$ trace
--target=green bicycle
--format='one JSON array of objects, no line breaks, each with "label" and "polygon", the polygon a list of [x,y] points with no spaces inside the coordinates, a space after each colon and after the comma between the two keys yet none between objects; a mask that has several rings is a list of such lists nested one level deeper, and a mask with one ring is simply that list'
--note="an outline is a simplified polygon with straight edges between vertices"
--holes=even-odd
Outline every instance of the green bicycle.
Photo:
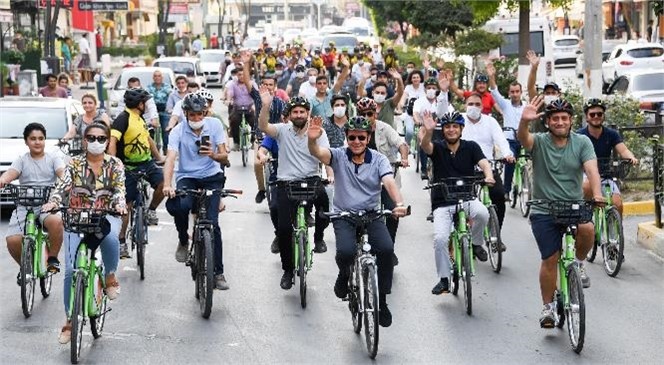
[{"label": "green bicycle", "polygon": [[442,193],[446,200],[451,201],[457,201],[453,215],[454,227],[450,236],[450,241],[453,247],[452,262],[452,294],[457,296],[459,287],[459,279],[463,281],[465,307],[467,315],[472,315],[472,283],[471,279],[475,272],[473,251],[472,246],[472,237],[470,230],[467,211],[464,203],[468,202],[475,199],[478,191],[477,186],[482,186],[484,183],[484,177],[472,176],[467,177],[458,177],[443,179],[437,182],[429,184],[425,189],[441,189]]},{"label": "green bicycle", "polygon": [[77,233],[83,238],[77,249],[69,301],[69,310],[68,317],[71,322],[72,330],[70,352],[70,357],[72,364],[77,364],[80,359],[80,353],[82,345],[83,330],[86,324],[86,317],[90,322],[91,331],[94,339],[101,337],[106,315],[111,309],[107,307],[108,298],[106,294],[106,281],[104,275],[103,265],[99,263],[95,255],[98,245],[89,244],[91,236],[102,232],[102,226],[106,220],[106,214],[117,215],[115,211],[96,209],[87,209],[62,207],[63,220],[66,231]]},{"label": "green bicycle", "polygon": [[[484,238],[488,253],[489,261],[495,273],[500,273],[502,266],[502,257],[503,251],[499,248],[502,246],[501,229],[495,206],[490,198],[489,187],[490,186],[485,185],[481,186],[480,199],[487,209],[489,213],[489,220],[487,225],[484,229]],[[500,159],[490,161],[494,176],[500,176],[502,173],[504,164],[504,160]]]},{"label": "green bicycle", "polygon": [[24,225],[24,231],[19,279],[21,288],[21,301],[23,314],[27,318],[31,316],[34,303],[34,296],[37,278],[38,278],[42,296],[46,298],[50,295],[52,284],[52,273],[46,269],[46,260],[48,256],[48,235],[38,223],[38,216],[34,209],[45,203],[48,198],[51,187],[45,186],[9,185],[8,187],[17,207],[22,206],[26,207],[27,213]]},{"label": "green bicycle", "polygon": [[242,161],[243,167],[247,167],[248,161],[249,152],[251,145],[251,128],[247,122],[246,117],[246,113],[242,111],[242,117],[240,127],[240,143],[239,147],[241,151],[242,155]]},{"label": "green bicycle", "polygon": [[593,247],[587,256],[587,261],[592,263],[595,259],[598,247],[601,247],[603,258],[605,273],[611,277],[617,276],[624,260],[624,236],[623,231],[622,218],[617,208],[613,205],[612,196],[611,182],[616,184],[628,174],[632,161],[625,159],[616,160],[610,159],[598,159],[598,164],[602,181],[602,191],[606,202],[606,206],[595,206],[593,214],[593,220],[595,224],[595,238]]},{"label": "green bicycle", "polygon": [[576,353],[581,353],[584,344],[585,334],[585,305],[583,289],[578,265],[575,264],[576,251],[575,247],[576,241],[575,237],[578,225],[591,221],[593,213],[593,202],[585,201],[567,201],[533,200],[527,204],[545,207],[553,218],[556,224],[565,230],[561,243],[562,247],[558,263],[559,288],[554,292],[554,325],[559,328],[563,327],[566,320],[571,346]]},{"label": "green bicycle", "polygon": [[[510,195],[510,207],[515,208],[518,200],[521,213],[523,217],[528,217],[530,212],[530,207],[527,203],[530,199],[532,191],[532,184],[530,172],[528,165],[528,161],[530,156],[522,145],[519,151],[514,170],[512,188]],[[514,128],[508,127],[503,127],[503,131],[511,131],[516,134],[517,132]]]}]

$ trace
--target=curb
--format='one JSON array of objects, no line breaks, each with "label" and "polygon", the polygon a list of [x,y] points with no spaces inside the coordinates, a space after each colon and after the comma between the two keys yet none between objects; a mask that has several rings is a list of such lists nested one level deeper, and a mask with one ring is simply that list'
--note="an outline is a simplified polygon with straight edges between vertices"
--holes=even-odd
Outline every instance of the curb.
[{"label": "curb", "polygon": [[654,221],[652,222],[647,222],[638,224],[637,237],[637,241],[640,245],[649,250],[660,257],[664,258],[664,229],[656,227]]},{"label": "curb", "polygon": [[623,202],[623,216],[646,215],[654,214],[655,210],[654,200],[647,200],[649,201],[633,202]]}]

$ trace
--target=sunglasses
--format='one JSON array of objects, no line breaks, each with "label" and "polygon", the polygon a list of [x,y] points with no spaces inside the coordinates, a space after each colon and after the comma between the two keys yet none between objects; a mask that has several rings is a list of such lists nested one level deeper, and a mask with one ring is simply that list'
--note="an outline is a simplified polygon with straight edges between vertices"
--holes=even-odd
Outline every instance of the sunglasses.
[{"label": "sunglasses", "polygon": [[361,142],[365,141],[367,138],[366,136],[360,135],[359,136],[353,135],[349,135],[351,136],[347,136],[348,141],[353,142],[357,139],[358,140]]},{"label": "sunglasses", "polygon": [[603,117],[604,113],[602,112],[591,112],[587,114],[590,116],[588,117],[593,118],[597,117],[599,118]]},{"label": "sunglasses", "polygon": [[372,117],[374,116],[374,112],[373,111],[369,111],[369,112],[360,113],[361,116],[368,117]]},{"label": "sunglasses", "polygon": [[104,143],[106,142],[108,138],[106,136],[102,136],[86,135],[85,138],[88,143],[92,143],[96,141],[97,141],[100,143]]}]

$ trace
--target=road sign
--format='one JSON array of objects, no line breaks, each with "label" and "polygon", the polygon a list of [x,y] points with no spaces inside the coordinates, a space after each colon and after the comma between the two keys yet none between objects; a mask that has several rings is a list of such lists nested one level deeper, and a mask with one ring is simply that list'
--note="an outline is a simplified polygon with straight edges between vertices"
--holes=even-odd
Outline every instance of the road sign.
[{"label": "road sign", "polygon": [[82,11],[102,11],[125,10],[129,10],[128,1],[98,1],[94,2],[90,1],[78,1],[78,9]]}]

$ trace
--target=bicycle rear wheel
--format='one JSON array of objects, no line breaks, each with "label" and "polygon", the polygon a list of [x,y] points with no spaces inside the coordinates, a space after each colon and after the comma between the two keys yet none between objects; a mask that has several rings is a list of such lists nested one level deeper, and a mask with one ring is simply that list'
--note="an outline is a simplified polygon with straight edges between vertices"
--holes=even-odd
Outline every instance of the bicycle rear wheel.
[{"label": "bicycle rear wheel", "polygon": [[349,309],[351,313],[353,325],[353,329],[356,334],[359,334],[362,328],[362,317],[363,313],[360,309],[360,286],[359,262],[355,261],[354,265],[351,268],[351,272],[349,278]]},{"label": "bicycle rear wheel", "polygon": [[82,272],[76,272],[74,280],[73,292],[74,298],[71,319],[71,327],[70,358],[72,364],[77,364],[80,358],[80,353],[82,345],[82,337],[85,324],[84,310],[85,296],[85,278]]},{"label": "bicycle rear wheel", "polygon": [[375,265],[367,265],[363,271],[364,293],[364,315],[365,337],[367,349],[370,358],[373,359],[377,356],[379,337],[379,298],[376,270]]},{"label": "bicycle rear wheel", "polygon": [[462,236],[461,241],[462,259],[462,263],[461,278],[463,283],[464,289],[464,299],[466,311],[467,315],[472,315],[472,301],[471,264],[470,252],[471,246],[470,242],[467,236]]},{"label": "bicycle rear wheel", "polygon": [[42,241],[41,245],[42,255],[41,254],[42,262],[38,264],[42,267],[39,280],[41,293],[44,299],[50,296],[52,285],[52,279],[53,273],[47,271],[43,269],[45,260],[48,256],[47,243]]},{"label": "bicycle rear wheel", "polygon": [[211,311],[213,298],[214,280],[214,265],[212,245],[212,239],[211,232],[204,228],[201,232],[200,241],[196,243],[198,251],[196,255],[197,277],[200,311],[203,318],[209,318]]},{"label": "bicycle rear wheel", "polygon": [[306,308],[307,302],[307,297],[306,299],[307,291],[307,266],[306,259],[307,237],[301,232],[297,234],[298,256],[298,267],[297,267],[299,279],[300,289],[300,300],[302,308]]},{"label": "bicycle rear wheel", "polygon": [[567,280],[569,303],[565,310],[565,314],[567,322],[568,333],[573,350],[577,353],[581,352],[584,344],[585,330],[585,308],[584,295],[580,276],[577,265],[570,265],[567,269]]},{"label": "bicycle rear wheel", "polygon": [[459,285],[459,272],[456,266],[455,260],[451,260],[451,265],[452,271],[451,275],[452,285],[452,293],[455,297],[456,296],[458,295]]},{"label": "bicycle rear wheel", "polygon": [[526,204],[530,199],[532,191],[532,185],[531,181],[528,167],[524,166],[521,174],[522,182],[521,187],[519,192],[520,196],[519,197],[519,201],[521,213],[523,217],[528,217],[530,210],[530,206]]},{"label": "bicycle rear wheel", "polygon": [[[519,188],[519,184],[517,184],[516,177],[514,181],[513,180],[512,188],[509,194],[510,198],[510,200],[509,204],[512,209],[516,207],[520,189]],[[516,176],[516,169],[520,169],[516,166],[514,176]]]},{"label": "bicycle rear wheel", "polygon": [[96,312],[95,316],[90,316],[90,322],[92,335],[96,339],[102,336],[103,329],[106,315],[108,298],[104,292],[104,284],[103,271],[100,267],[97,273],[97,277],[93,286],[93,301],[95,306]]},{"label": "bicycle rear wheel", "polygon": [[[489,220],[485,231],[485,239],[488,251],[489,260],[493,270],[495,273],[499,273],[502,267],[502,252],[499,248],[502,242],[501,235],[501,231],[499,222],[496,211],[494,206],[490,206],[488,210],[489,212]],[[486,237],[487,233],[489,237]]]},{"label": "bicycle rear wheel", "polygon": [[35,243],[33,239],[29,237],[24,237],[21,258],[20,274],[21,288],[21,299],[23,315],[27,318],[31,316],[34,303],[35,285],[34,260],[34,247]]},{"label": "bicycle rear wheel", "polygon": [[605,227],[606,231],[606,241],[602,242],[602,249],[605,271],[610,277],[614,277],[618,274],[624,259],[624,236],[622,223],[622,219],[616,207],[611,207],[606,213]]}]

